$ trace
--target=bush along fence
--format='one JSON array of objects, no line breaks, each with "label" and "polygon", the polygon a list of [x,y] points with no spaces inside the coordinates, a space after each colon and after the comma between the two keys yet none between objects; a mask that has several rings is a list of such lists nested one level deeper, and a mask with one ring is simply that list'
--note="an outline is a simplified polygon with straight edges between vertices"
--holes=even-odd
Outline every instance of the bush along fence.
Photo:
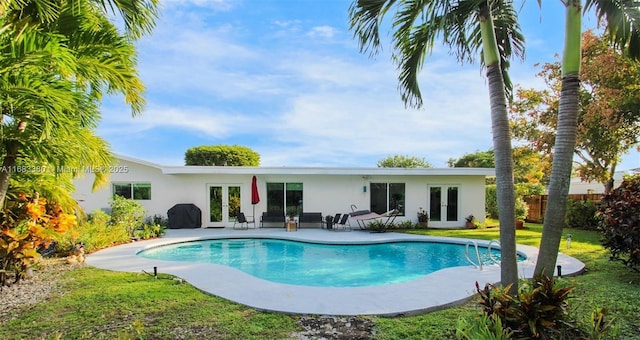
[{"label": "bush along fence", "polygon": [[[529,207],[527,216],[526,220],[530,222],[542,223],[545,213],[548,199],[548,195],[531,195],[525,197],[525,201]],[[597,205],[601,200],[603,196],[602,194],[574,194],[572,195],[568,195],[568,200],[574,202],[580,201],[585,202],[591,202]]]}]

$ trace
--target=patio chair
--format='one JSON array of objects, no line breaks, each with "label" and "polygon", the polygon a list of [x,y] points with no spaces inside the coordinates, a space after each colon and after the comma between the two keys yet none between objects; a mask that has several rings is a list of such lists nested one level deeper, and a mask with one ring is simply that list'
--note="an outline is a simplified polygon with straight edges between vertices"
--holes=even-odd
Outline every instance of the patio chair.
[{"label": "patio chair", "polygon": [[285,216],[282,212],[276,211],[266,211],[268,212],[263,212],[260,223],[261,228],[265,227],[265,224],[271,224],[275,223],[279,224],[279,227],[286,227],[286,220]]},{"label": "patio chair", "polygon": [[341,216],[341,213],[338,213],[333,217],[331,225],[327,225],[327,229],[333,229],[333,226],[338,224],[339,221]]},{"label": "patio chair", "polygon": [[[255,219],[253,218],[250,220],[247,219],[244,213],[240,212],[237,216],[236,220],[233,225],[233,229],[248,229],[249,227],[249,223],[251,223],[255,226],[253,227],[256,228]],[[236,224],[238,224],[241,226],[238,228],[236,228]]]},{"label": "patio chair", "polygon": [[322,213],[318,212],[302,212],[299,216],[298,222],[300,228],[304,224],[315,224],[318,226],[322,227],[323,223],[324,223],[322,215]]},{"label": "patio chair", "polygon": [[342,216],[338,222],[335,222],[333,229],[335,230],[339,230],[339,228],[342,228],[342,230],[347,231],[347,230],[350,231],[352,230],[350,225],[348,222],[349,216],[348,212],[347,214],[342,214]]}]

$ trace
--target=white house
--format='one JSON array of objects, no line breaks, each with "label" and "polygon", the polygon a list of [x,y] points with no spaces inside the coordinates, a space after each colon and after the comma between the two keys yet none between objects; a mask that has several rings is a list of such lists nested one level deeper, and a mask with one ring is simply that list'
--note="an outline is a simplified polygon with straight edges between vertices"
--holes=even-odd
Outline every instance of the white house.
[{"label": "white house", "polygon": [[[589,182],[582,181],[579,177],[572,177],[570,184],[569,194],[604,194],[604,186],[602,183],[593,181]],[[628,170],[620,171],[616,171],[613,177],[614,183],[613,188],[618,187],[621,183],[625,175],[632,175],[636,174],[640,172],[640,168],[635,168]]]},{"label": "white house", "polygon": [[[293,209],[299,212],[321,212],[323,216],[350,212],[354,209],[383,213],[396,207],[402,214],[396,218],[396,222],[407,220],[417,222],[417,214],[420,209],[427,210],[430,218],[429,227],[438,228],[464,227],[464,217],[473,214],[482,223],[485,213],[485,177],[495,175],[495,170],[483,168],[434,168],[420,169],[398,168],[338,168],[316,167],[247,167],[215,166],[164,166],[124,156],[118,155],[119,164],[111,169],[110,184],[98,192],[91,192],[93,176],[87,176],[76,181],[76,191],[74,196],[87,213],[97,209],[109,210],[109,203],[114,194],[137,200],[146,208],[149,216],[158,215],[166,217],[168,210],[177,204],[191,203],[201,209],[202,227],[231,227],[238,210],[250,216],[255,214],[257,222],[264,211],[278,211],[283,215]],[[256,205],[251,204],[252,176],[256,176],[260,200]]]}]

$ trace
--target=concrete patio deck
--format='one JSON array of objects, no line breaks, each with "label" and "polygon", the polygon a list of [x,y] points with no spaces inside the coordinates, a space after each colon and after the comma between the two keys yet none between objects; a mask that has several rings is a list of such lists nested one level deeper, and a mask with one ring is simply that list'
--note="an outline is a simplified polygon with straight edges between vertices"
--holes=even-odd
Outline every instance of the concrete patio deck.
[{"label": "concrete patio deck", "polygon": [[[202,291],[261,310],[286,313],[330,315],[377,315],[390,316],[419,314],[441,309],[464,302],[474,295],[476,280],[482,287],[486,283],[500,282],[500,269],[498,265],[484,266],[483,271],[471,266],[444,269],[412,281],[392,285],[365,287],[315,287],[281,284],[260,279],[230,267],[213,264],[164,261],[147,259],[136,255],[140,250],[164,244],[205,239],[235,237],[261,237],[330,243],[354,243],[412,240],[443,240],[466,243],[467,239],[433,237],[395,233],[371,233],[362,231],[344,232],[334,232],[322,229],[301,229],[296,232],[287,232],[283,229],[254,229],[244,230],[199,228],[201,229],[168,229],[166,235],[158,239],[136,242],[105,249],[89,255],[85,261],[89,265],[107,270],[131,272],[152,272],[155,266],[159,272],[174,275],[183,279]],[[518,245],[518,251],[526,255],[528,259],[519,263],[519,276],[528,278],[532,276],[538,249],[534,247]],[[557,264],[562,266],[562,274],[566,276],[578,274],[584,270],[584,263],[560,253]],[[474,240],[480,245],[487,245],[488,241]]]}]

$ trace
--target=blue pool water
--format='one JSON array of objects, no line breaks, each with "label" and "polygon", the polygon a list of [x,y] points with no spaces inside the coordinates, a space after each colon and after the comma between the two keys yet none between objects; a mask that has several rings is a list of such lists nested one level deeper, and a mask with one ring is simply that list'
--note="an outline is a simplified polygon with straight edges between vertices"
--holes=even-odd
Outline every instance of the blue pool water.
[{"label": "blue pool water", "polygon": [[[284,240],[252,238],[254,239],[226,239],[206,240],[173,244],[140,251],[138,255],[146,258],[175,261],[214,263],[235,268],[256,277],[279,283],[308,286],[343,287],[377,286],[404,282],[416,279],[444,268],[470,265],[465,256],[465,245],[433,242],[394,242],[378,244],[338,245],[309,243]],[[491,264],[487,248],[480,248],[480,253],[485,265]],[[492,249],[493,258],[500,259],[500,254],[498,250]],[[475,260],[475,250],[471,246],[469,250],[471,258]]]}]

